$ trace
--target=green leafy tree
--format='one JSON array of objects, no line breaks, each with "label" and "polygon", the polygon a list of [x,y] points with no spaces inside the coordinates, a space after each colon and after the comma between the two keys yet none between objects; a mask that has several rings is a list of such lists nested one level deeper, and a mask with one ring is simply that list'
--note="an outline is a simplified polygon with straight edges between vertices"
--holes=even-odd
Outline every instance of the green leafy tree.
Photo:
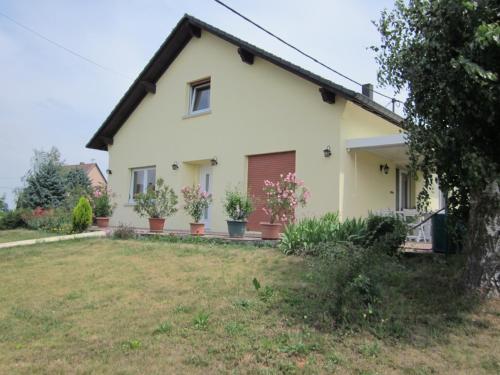
[{"label": "green leafy tree", "polygon": [[26,186],[22,190],[18,197],[18,207],[27,208],[33,208],[40,207],[44,208],[59,207],[63,202],[66,196],[66,192],[65,183],[62,171],[62,164],[59,151],[54,147],[48,152],[35,150],[32,160],[32,166],[25,177]]},{"label": "green leafy tree", "polygon": [[404,127],[408,134],[408,143],[412,168],[423,171],[424,188],[419,197],[420,206],[428,200],[434,176],[438,177],[440,188],[447,193],[447,207],[452,219],[466,223],[464,246],[468,259],[464,278],[466,285],[489,295],[500,295],[500,254],[499,246],[500,206],[499,184],[500,178],[499,157],[500,133],[499,129],[500,89],[499,83],[500,51],[500,3],[496,0],[411,0],[407,1],[397,0],[392,11],[383,11],[380,20],[376,24],[382,37],[381,45],[373,48],[378,52],[379,83],[392,86],[399,92],[406,91],[408,95],[404,105],[405,116]]},{"label": "green leafy tree", "polygon": [[91,195],[92,188],[91,182],[86,173],[83,169],[77,167],[73,167],[68,170],[65,175],[66,189],[69,191],[81,191]]},{"label": "green leafy tree", "polygon": [[86,230],[92,223],[92,209],[89,200],[85,197],[81,197],[78,202],[73,211],[72,220],[72,226],[74,232],[82,232]]},{"label": "green leafy tree", "polygon": [[78,201],[81,196],[85,196],[90,198],[92,194],[92,187],[91,182],[87,175],[83,169],[77,167],[73,167],[69,169],[63,168],[64,173],[63,174],[64,183],[65,185],[66,197],[62,205],[67,209],[71,210],[76,205]]},{"label": "green leafy tree", "polygon": [[4,195],[0,196],[0,213],[9,211],[8,210],[8,206],[6,202],[6,197],[7,196]]}]

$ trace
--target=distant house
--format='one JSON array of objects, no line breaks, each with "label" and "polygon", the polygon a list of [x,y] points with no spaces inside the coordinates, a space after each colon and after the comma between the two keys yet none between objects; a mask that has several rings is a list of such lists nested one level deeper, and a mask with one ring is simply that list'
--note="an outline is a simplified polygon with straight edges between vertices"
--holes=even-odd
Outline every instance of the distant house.
[{"label": "distant house", "polygon": [[[332,82],[186,14],[180,21],[87,145],[90,149],[105,150],[109,154],[110,186],[116,196],[117,207],[113,214],[112,226],[120,222],[146,228],[148,222],[134,213],[134,195],[145,191],[161,176],[178,194],[183,186],[195,183],[215,195],[211,206],[204,214],[203,221],[211,231],[223,231],[226,225],[222,199],[227,188],[238,185],[256,199],[256,209],[249,219],[248,230],[259,230],[259,222],[267,220],[262,209],[264,179],[275,180],[282,174],[295,171],[312,193],[308,206],[298,210],[297,217],[316,216],[337,210],[342,218],[367,215],[369,211],[382,209],[401,210],[415,207],[417,194],[422,189],[422,179],[415,181],[408,169],[407,147],[400,117],[373,100],[373,85],[365,84],[360,94]],[[169,229],[187,228],[190,218],[181,211],[169,219]],[[432,209],[437,205],[437,194],[432,200]]]},{"label": "distant house", "polygon": [[97,163],[86,163],[80,162],[79,164],[73,165],[67,165],[63,167],[67,169],[76,168],[81,169],[84,171],[91,182],[92,187],[97,187],[102,185],[106,186],[107,182]]}]

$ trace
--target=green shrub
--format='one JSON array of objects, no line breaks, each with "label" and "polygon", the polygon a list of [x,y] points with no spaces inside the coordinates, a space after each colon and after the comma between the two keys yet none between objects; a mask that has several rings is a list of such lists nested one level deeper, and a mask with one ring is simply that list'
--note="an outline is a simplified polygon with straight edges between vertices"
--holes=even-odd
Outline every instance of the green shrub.
[{"label": "green shrub", "polygon": [[94,215],[97,217],[108,217],[112,216],[113,211],[116,205],[112,201],[112,195],[109,191],[105,185],[99,185],[94,191],[92,198],[93,207]]},{"label": "green shrub", "polygon": [[48,210],[42,214],[35,215],[34,213],[26,214],[24,217],[28,228],[36,230],[41,230],[51,232],[66,234],[72,232],[72,217],[71,212],[62,208],[58,208],[60,209]]},{"label": "green shrub", "polygon": [[66,194],[65,198],[57,208],[63,209],[70,213],[70,215],[72,211],[79,201],[82,196],[87,198],[90,199],[90,195],[87,191],[82,188],[77,187],[70,191],[67,191]]},{"label": "green shrub", "polygon": [[406,223],[394,216],[384,216],[370,215],[367,221],[367,232],[364,245],[384,252],[390,255],[396,255],[400,247],[405,241],[408,229]]},{"label": "green shrub", "polygon": [[303,321],[305,314],[317,329],[348,331],[359,330],[367,331],[379,338],[390,338],[407,339],[414,343],[427,344],[450,332],[450,328],[460,326],[464,328],[478,323],[468,314],[481,306],[478,296],[467,292],[463,287],[463,271],[466,257],[459,254],[452,257],[430,256],[394,257],[383,252],[347,243],[324,244],[319,256],[306,258],[307,271],[303,276],[304,284],[282,289],[278,292],[286,303],[283,311],[287,311],[298,321]]},{"label": "green shrub", "polygon": [[302,219],[296,223],[293,223],[286,226],[283,232],[279,247],[287,255],[291,254],[318,255],[316,254],[311,254],[311,250],[314,250],[314,245],[329,242],[333,240],[334,233],[338,230],[339,223],[338,214],[327,214],[320,218],[306,218]]},{"label": "green shrub", "polygon": [[178,198],[173,189],[164,183],[163,179],[159,177],[154,188],[148,188],[147,192],[137,194],[133,197],[136,203],[133,210],[143,217],[154,218],[165,218],[170,216],[177,212],[176,206],[178,202]]},{"label": "green shrub", "polygon": [[396,277],[402,270],[398,262],[385,254],[376,252],[348,243],[338,244],[325,244],[318,258],[313,261],[313,276],[319,298],[326,309],[338,324],[348,325],[352,327],[363,326],[371,322],[380,321],[380,310],[382,306],[384,288],[387,288],[387,279]]},{"label": "green shrub", "polygon": [[90,204],[87,198],[81,197],[78,203],[73,211],[72,220],[72,226],[74,232],[82,232],[86,230],[92,223],[92,209]]},{"label": "green shrub", "polygon": [[285,254],[308,255],[317,256],[322,250],[324,244],[330,244],[340,242],[346,242],[361,243],[364,239],[366,235],[366,223],[364,219],[347,219],[340,223],[337,213],[329,213],[319,218],[305,218],[294,224],[287,225],[284,230],[280,244],[280,248]]},{"label": "green shrub", "polygon": [[235,189],[233,190],[228,190],[225,192],[224,207],[225,211],[227,215],[231,220],[240,221],[245,221],[253,210],[253,204],[251,199],[244,194],[239,191]]},{"label": "green shrub", "polygon": [[26,225],[23,216],[24,210],[14,210],[12,211],[2,212],[0,218],[0,230],[10,229],[14,229],[20,227],[25,227]]},{"label": "green shrub", "polygon": [[335,235],[335,240],[341,242],[351,242],[355,244],[361,244],[364,240],[366,236],[367,232],[367,224],[365,218],[348,218],[339,224],[337,233]]}]

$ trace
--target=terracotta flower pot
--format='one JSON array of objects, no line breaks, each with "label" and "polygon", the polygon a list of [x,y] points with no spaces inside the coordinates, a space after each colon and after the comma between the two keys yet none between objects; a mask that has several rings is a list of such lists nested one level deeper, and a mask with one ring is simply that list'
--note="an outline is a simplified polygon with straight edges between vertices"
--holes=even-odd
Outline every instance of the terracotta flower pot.
[{"label": "terracotta flower pot", "polygon": [[163,218],[149,218],[149,222],[150,232],[163,232],[164,225],[165,223],[165,219]]},{"label": "terracotta flower pot", "polygon": [[261,227],[261,238],[265,240],[276,240],[280,239],[280,234],[281,226],[283,226],[279,223],[274,223],[262,222],[260,223]]},{"label": "terracotta flower pot", "polygon": [[191,235],[198,236],[203,236],[205,231],[205,224],[203,223],[190,223],[190,231]]},{"label": "terracotta flower pot", "polygon": [[107,228],[109,225],[109,217],[96,217],[96,225],[100,228]]}]

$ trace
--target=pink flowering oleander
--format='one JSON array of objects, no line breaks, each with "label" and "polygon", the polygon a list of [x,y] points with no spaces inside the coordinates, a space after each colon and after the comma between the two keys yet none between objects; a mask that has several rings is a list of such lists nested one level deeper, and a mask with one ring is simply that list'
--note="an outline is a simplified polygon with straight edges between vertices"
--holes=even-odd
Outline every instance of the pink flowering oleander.
[{"label": "pink flowering oleander", "polygon": [[201,185],[194,185],[192,186],[187,186],[181,189],[181,192],[183,195],[185,203],[184,208],[193,219],[195,223],[199,222],[203,214],[203,211],[207,209],[212,201],[212,194],[201,190]]},{"label": "pink flowering oleander", "polygon": [[104,185],[101,185],[94,188],[92,195],[92,199],[91,201],[94,213],[98,217],[107,217],[111,216],[114,209],[116,205],[111,201],[115,194],[112,194],[111,190]]},{"label": "pink flowering oleander", "polygon": [[282,173],[279,180],[275,182],[265,180],[263,189],[266,195],[266,204],[263,210],[269,217],[270,223],[280,222],[284,223],[293,222],[295,221],[295,210],[299,205],[304,206],[310,197],[310,193],[304,186],[304,182],[296,177],[295,173],[288,173],[285,177]]}]

